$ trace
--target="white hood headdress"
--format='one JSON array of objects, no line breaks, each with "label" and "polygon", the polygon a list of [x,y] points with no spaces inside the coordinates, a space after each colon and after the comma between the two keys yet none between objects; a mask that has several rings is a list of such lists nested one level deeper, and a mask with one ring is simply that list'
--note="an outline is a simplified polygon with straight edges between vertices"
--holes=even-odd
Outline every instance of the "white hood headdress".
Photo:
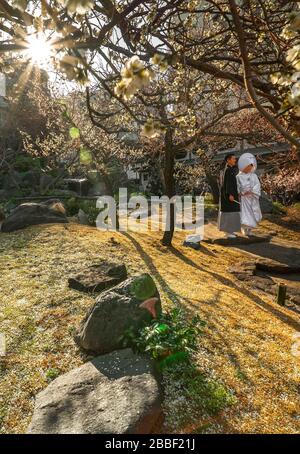
[{"label": "white hood headdress", "polygon": [[253,166],[252,172],[255,172],[257,168],[257,161],[254,155],[250,153],[245,153],[239,158],[238,163],[238,167],[240,171],[243,171],[248,165],[252,164]]}]

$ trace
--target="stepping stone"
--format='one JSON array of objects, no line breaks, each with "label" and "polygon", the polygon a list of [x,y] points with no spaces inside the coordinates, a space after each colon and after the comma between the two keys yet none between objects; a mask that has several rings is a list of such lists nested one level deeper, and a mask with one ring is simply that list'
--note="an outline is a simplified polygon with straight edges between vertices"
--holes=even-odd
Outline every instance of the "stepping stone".
[{"label": "stepping stone", "polygon": [[[287,287],[287,301],[291,301],[297,305],[300,305],[300,289],[295,282],[289,279],[288,275],[297,274],[299,267],[298,265],[292,266],[269,259],[255,259],[251,262],[241,262],[234,266],[228,268],[228,271],[235,276],[238,280],[243,281],[252,288],[256,288],[272,295],[276,293],[278,282],[284,281]],[[277,275],[277,279],[273,276]],[[263,273],[270,273],[270,275]]]},{"label": "stepping stone", "polygon": [[162,396],[158,376],[153,363],[148,357],[134,354],[129,348],[98,357],[67,373],[58,377],[45,389],[37,395],[32,420],[27,432],[31,434],[151,434],[162,417]]},{"label": "stepping stone", "polygon": [[300,273],[300,264],[294,263],[296,264],[286,264],[269,259],[263,259],[256,262],[256,269],[258,270],[275,273],[282,274],[289,274]]},{"label": "stepping stone", "polygon": [[216,244],[224,246],[229,246],[244,245],[258,243],[263,243],[270,242],[272,238],[270,235],[255,235],[257,236],[246,237],[240,236],[235,237],[237,238],[204,238],[203,242],[212,244]]},{"label": "stepping stone", "polygon": [[197,242],[192,242],[184,241],[183,244],[183,246],[191,248],[195,250],[200,250],[201,248],[200,242],[196,243]]},{"label": "stepping stone", "polygon": [[195,235],[188,235],[184,241],[183,244],[185,247],[189,247],[196,250],[200,250],[201,246],[200,247],[200,243],[202,239],[201,235],[197,234],[193,234]]},{"label": "stepping stone", "polygon": [[125,264],[118,264],[110,262],[104,261],[99,264],[92,265],[83,270],[77,275],[69,278],[68,281],[69,287],[77,290],[89,293],[100,292],[107,289],[112,287],[118,284],[127,278],[127,270]]}]

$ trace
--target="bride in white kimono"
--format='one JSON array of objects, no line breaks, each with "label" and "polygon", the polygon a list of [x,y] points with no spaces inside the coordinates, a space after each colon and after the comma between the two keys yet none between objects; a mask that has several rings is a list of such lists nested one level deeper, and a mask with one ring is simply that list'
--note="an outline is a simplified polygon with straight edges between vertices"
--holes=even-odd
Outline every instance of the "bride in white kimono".
[{"label": "bride in white kimono", "polygon": [[245,153],[239,158],[238,165],[240,171],[237,177],[237,182],[238,192],[240,196],[241,210],[241,219],[242,231],[245,235],[250,236],[252,235],[252,231],[262,219],[262,215],[259,201],[261,193],[261,184],[255,172],[257,168],[257,162],[255,157],[249,153]]}]

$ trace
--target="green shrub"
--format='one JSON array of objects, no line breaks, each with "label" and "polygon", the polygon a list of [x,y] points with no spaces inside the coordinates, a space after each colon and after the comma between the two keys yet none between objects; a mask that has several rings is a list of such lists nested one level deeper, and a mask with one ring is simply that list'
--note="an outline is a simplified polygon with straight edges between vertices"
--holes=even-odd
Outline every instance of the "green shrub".
[{"label": "green shrub", "polygon": [[160,315],[157,319],[153,319],[149,325],[144,327],[137,333],[132,330],[127,331],[124,338],[124,342],[125,346],[130,346],[135,352],[148,353],[154,359],[161,361],[161,367],[166,367],[172,362],[180,361],[189,357],[192,352],[196,351],[198,343],[198,338],[202,333],[204,322],[197,316],[189,320],[186,319],[181,309],[175,308],[170,312]]},{"label": "green shrub", "polygon": [[0,203],[0,209],[7,215],[16,207],[18,203],[17,202],[15,199],[9,199]]},{"label": "green shrub", "polygon": [[300,211],[300,202],[296,202],[298,203],[294,203],[292,206],[292,208],[297,209],[295,210]]},{"label": "green shrub", "polygon": [[79,209],[79,200],[74,197],[72,197],[64,202],[65,204],[66,210],[67,212],[67,216],[74,216],[78,213]]},{"label": "green shrub", "polygon": [[232,392],[224,387],[222,383],[199,370],[193,361],[199,344],[199,336],[203,334],[204,322],[197,316],[191,319],[187,318],[181,309],[175,308],[169,312],[161,315],[158,319],[154,319],[149,325],[143,328],[137,333],[132,330],[127,331],[124,340],[124,346],[129,346],[136,352],[149,354],[153,359],[158,361],[158,365],[161,370],[164,390],[164,405],[165,423],[167,430],[183,430],[186,425],[195,424],[201,419],[206,419],[214,416],[237,401]]},{"label": "green shrub", "polygon": [[272,212],[275,214],[282,214],[286,213],[286,207],[281,203],[277,201],[275,201],[274,203],[273,201]]},{"label": "green shrub", "polygon": [[67,216],[75,216],[79,213],[78,212],[80,209],[85,212],[91,225],[95,225],[97,217],[102,209],[97,208],[96,205],[96,201],[94,200],[81,200],[74,197],[69,199],[65,202],[66,212],[67,210]]},{"label": "green shrub", "polygon": [[21,172],[26,172],[35,168],[40,170],[42,162],[41,158],[37,157],[34,157],[20,154],[16,156],[15,160],[14,165],[15,170],[17,170]]},{"label": "green shrub", "polygon": [[60,375],[60,370],[56,368],[49,368],[46,372],[46,378],[48,382],[52,381]]},{"label": "green shrub", "polygon": [[92,201],[84,200],[86,201],[81,201],[79,205],[79,208],[83,210],[87,216],[90,224],[92,225],[96,225],[96,220],[101,210],[102,209],[97,208],[96,205],[96,201]]}]

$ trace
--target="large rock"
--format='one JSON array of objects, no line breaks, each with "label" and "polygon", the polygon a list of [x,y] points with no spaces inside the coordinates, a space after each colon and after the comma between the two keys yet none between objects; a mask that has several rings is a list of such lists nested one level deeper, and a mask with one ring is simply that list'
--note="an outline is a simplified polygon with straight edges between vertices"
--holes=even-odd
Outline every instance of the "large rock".
[{"label": "large rock", "polygon": [[68,279],[69,287],[81,291],[88,292],[100,292],[107,289],[112,287],[118,284],[127,278],[127,272],[125,264],[117,264],[104,261],[98,264],[92,265],[85,269],[79,274]]},{"label": "large rock", "polygon": [[78,332],[75,338],[77,342],[83,349],[101,354],[110,352],[124,347],[124,340],[122,339],[126,331],[130,329],[137,330],[150,322],[153,317],[161,312],[161,304],[159,295],[155,283],[149,274],[143,274],[141,276],[130,278],[117,286],[100,294],[84,319]]},{"label": "large rock", "polygon": [[55,379],[48,387],[37,395],[33,417],[27,432],[31,434],[146,434],[153,431],[162,414],[160,388],[152,362],[143,356],[133,354],[130,348],[99,357]]},{"label": "large rock", "polygon": [[82,209],[79,209],[77,216],[78,222],[83,225],[91,225],[91,224],[87,215]]},{"label": "large rock", "polygon": [[272,213],[273,209],[273,205],[272,201],[265,192],[262,191],[260,199],[260,204],[261,210],[263,214],[267,214]]},{"label": "large rock", "polygon": [[12,211],[12,213],[6,218],[2,224],[1,230],[4,232],[9,232],[25,228],[32,225],[54,223],[67,223],[68,221],[66,215],[56,209],[52,208],[52,205],[48,206],[42,203],[27,203],[20,205]]}]

